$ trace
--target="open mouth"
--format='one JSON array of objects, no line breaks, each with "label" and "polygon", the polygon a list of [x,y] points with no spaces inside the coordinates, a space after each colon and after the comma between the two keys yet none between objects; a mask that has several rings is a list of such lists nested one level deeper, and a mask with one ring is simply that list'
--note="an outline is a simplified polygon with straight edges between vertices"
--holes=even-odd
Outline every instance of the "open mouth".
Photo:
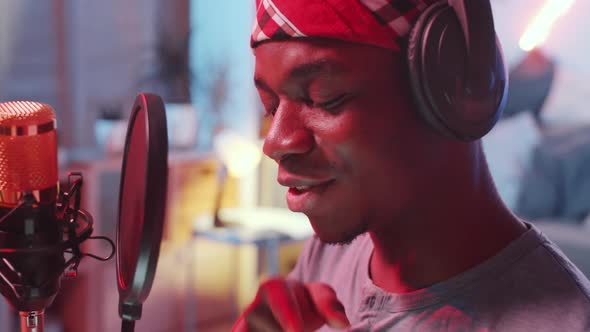
[{"label": "open mouth", "polygon": [[294,195],[302,195],[308,193],[321,193],[328,186],[333,183],[333,180],[331,180],[326,182],[315,185],[307,186],[301,186],[289,187],[289,191],[288,189],[289,194]]},{"label": "open mouth", "polygon": [[290,191],[294,194],[299,194],[303,193],[313,187],[315,186],[299,186],[297,187],[290,187],[289,190]]},{"label": "open mouth", "polygon": [[300,212],[309,213],[325,204],[324,198],[328,190],[334,182],[334,180],[330,180],[316,185],[307,186],[298,186],[290,187],[286,195],[287,202],[290,209],[295,212]]}]

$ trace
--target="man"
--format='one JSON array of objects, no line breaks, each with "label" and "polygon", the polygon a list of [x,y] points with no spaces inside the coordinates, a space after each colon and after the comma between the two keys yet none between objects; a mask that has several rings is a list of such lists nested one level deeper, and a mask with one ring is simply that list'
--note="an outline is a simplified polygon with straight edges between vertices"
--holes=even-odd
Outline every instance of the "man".
[{"label": "man", "polygon": [[[278,182],[288,187],[287,200],[290,209],[307,215],[317,236],[307,242],[295,268],[286,279],[276,278],[262,284],[253,302],[234,325],[234,331],[329,331],[345,327],[353,331],[590,331],[590,283],[553,244],[533,226],[518,219],[505,206],[496,192],[479,139],[465,142],[443,136],[429,126],[417,112],[406,68],[404,44],[408,29],[396,29],[397,40],[384,29],[414,22],[430,2],[395,0],[259,0],[257,18],[252,43],[256,60],[255,83],[267,113],[273,120],[264,144],[264,153],[279,163]],[[392,8],[374,11],[376,2]],[[383,24],[384,14],[389,16],[390,24]],[[274,33],[265,31],[272,22]]]}]

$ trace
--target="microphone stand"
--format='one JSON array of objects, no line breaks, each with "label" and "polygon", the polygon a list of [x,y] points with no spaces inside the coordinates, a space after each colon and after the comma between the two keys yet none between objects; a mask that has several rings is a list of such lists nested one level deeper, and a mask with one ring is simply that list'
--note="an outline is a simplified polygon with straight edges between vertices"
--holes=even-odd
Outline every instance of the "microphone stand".
[{"label": "microphone stand", "polygon": [[[71,172],[68,179],[69,191],[62,192],[61,199],[54,205],[40,205],[32,193],[26,193],[19,204],[0,218],[0,292],[19,313],[20,321],[20,332],[44,332],[45,309],[52,303],[60,288],[62,275],[75,277],[82,257],[89,257],[102,261],[110,260],[115,255],[115,243],[105,236],[91,236],[93,229],[93,217],[80,207],[80,188],[82,184],[82,174]],[[111,244],[110,256],[104,257],[81,251],[80,245],[88,239],[103,240]],[[66,261],[64,256],[65,252],[73,256]]]},{"label": "microphone stand", "polygon": [[29,311],[31,312],[23,311],[19,311],[20,321],[20,332],[44,332],[44,309],[39,311]]}]

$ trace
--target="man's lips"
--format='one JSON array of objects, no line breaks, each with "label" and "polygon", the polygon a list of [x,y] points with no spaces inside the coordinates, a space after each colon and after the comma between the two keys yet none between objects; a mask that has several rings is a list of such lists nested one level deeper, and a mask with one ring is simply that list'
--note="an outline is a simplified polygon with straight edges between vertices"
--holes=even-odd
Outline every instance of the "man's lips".
[{"label": "man's lips", "polygon": [[328,177],[321,177],[321,178],[290,175],[291,174],[283,175],[279,174],[277,180],[280,185],[287,187],[296,189],[300,191],[307,190],[313,187],[318,186],[324,185],[334,180]]},{"label": "man's lips", "polygon": [[332,179],[321,179],[298,178],[286,178],[281,180],[283,185],[290,187],[286,195],[287,204],[290,210],[296,212],[311,213],[322,206],[322,202],[328,190],[336,180]]},{"label": "man's lips", "polygon": [[288,194],[295,195],[299,195],[307,193],[311,193],[320,194],[330,185],[333,183],[333,179],[328,181],[309,186],[290,186],[288,192]]}]

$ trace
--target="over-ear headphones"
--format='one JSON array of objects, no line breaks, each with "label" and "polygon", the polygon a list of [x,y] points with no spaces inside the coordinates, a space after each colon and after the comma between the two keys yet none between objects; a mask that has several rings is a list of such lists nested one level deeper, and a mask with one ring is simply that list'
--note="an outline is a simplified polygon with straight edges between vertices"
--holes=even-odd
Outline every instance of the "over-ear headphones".
[{"label": "over-ear headphones", "polygon": [[476,140],[490,131],[500,117],[506,102],[508,79],[501,48],[495,32],[491,8],[489,0],[443,0],[432,5],[423,12],[413,27],[409,35],[407,55],[409,75],[417,107],[423,119],[438,132],[448,137],[466,141]]}]

